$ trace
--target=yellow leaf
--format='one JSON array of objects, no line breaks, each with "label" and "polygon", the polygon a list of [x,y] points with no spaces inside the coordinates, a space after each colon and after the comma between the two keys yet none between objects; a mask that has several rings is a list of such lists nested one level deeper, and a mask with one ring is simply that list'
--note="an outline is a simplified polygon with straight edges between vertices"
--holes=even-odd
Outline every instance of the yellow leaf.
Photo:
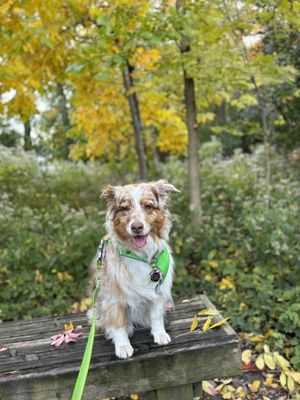
[{"label": "yellow leaf", "polygon": [[290,372],[289,374],[294,380],[295,381],[299,384],[300,384],[300,372]]},{"label": "yellow leaf", "polygon": [[265,382],[267,385],[271,385],[273,382],[273,375],[267,375],[266,378]]},{"label": "yellow leaf", "polygon": [[250,341],[253,342],[260,342],[264,340],[264,337],[262,336],[254,336],[250,338]]},{"label": "yellow leaf", "polygon": [[131,394],[130,397],[131,400],[139,400],[139,396],[136,394]]},{"label": "yellow leaf", "polygon": [[274,352],[274,357],[277,364],[278,365],[282,368],[282,370],[286,372],[289,371],[290,367],[290,364],[288,360],[287,360],[277,352]]},{"label": "yellow leaf", "polygon": [[204,330],[202,331],[206,331],[208,330],[212,320],[211,316],[208,316],[208,317],[205,322],[202,329]]},{"label": "yellow leaf", "polygon": [[280,382],[280,384],[284,387],[286,386],[287,380],[286,375],[283,373],[281,373],[279,378]]},{"label": "yellow leaf", "polygon": [[192,323],[190,327],[190,332],[194,331],[197,327],[198,326],[198,322],[197,315],[195,315],[192,321]]},{"label": "yellow leaf", "polygon": [[229,317],[224,319],[223,319],[212,325],[207,329],[210,329],[208,330],[213,329],[226,323],[229,319]]},{"label": "yellow leaf", "polygon": [[208,262],[209,266],[211,266],[212,268],[216,268],[220,265],[219,264],[216,260],[212,260]]},{"label": "yellow leaf", "polygon": [[295,382],[293,378],[289,375],[287,381],[287,386],[290,392],[293,392],[295,388]]},{"label": "yellow leaf", "polygon": [[274,370],[276,368],[276,364],[273,357],[270,353],[265,353],[264,356],[264,360],[266,364],[269,369]]},{"label": "yellow leaf", "polygon": [[69,330],[74,329],[74,325],[72,321],[68,322],[70,323],[64,324],[64,330]]},{"label": "yellow leaf", "polygon": [[242,360],[245,364],[249,364],[251,360],[252,352],[251,350],[244,350],[242,353]]},{"label": "yellow leaf", "polygon": [[200,316],[205,315],[212,315],[212,316],[220,314],[219,313],[219,311],[215,309],[204,309],[198,312],[199,317]]},{"label": "yellow leaf", "polygon": [[265,344],[263,347],[265,353],[268,353],[266,354],[270,353],[270,349],[268,345]]},{"label": "yellow leaf", "polygon": [[203,391],[209,394],[210,395],[215,395],[219,393],[216,389],[211,382],[207,381],[202,381],[202,387]]},{"label": "yellow leaf", "polygon": [[255,393],[258,392],[258,391],[260,387],[260,381],[258,380],[253,381],[249,386],[251,391],[251,392]]},{"label": "yellow leaf", "polygon": [[255,362],[256,367],[261,370],[263,370],[265,366],[265,363],[263,354],[262,354],[260,355],[259,355]]}]

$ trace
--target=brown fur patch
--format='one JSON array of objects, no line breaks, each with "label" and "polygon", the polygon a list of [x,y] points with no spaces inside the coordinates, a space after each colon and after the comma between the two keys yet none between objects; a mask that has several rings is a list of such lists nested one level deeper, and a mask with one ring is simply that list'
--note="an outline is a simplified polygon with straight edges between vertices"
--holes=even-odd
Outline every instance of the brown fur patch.
[{"label": "brown fur patch", "polygon": [[122,199],[117,207],[115,216],[113,222],[114,229],[116,233],[122,240],[126,240],[130,238],[130,237],[126,229],[126,227],[128,224],[130,220],[130,211],[132,208],[132,203],[130,199],[129,199],[123,198],[125,199]]},{"label": "brown fur patch", "polygon": [[125,311],[124,307],[119,304],[117,304],[108,308],[106,312],[106,323],[107,327],[113,328],[117,329],[126,327],[125,326]]}]

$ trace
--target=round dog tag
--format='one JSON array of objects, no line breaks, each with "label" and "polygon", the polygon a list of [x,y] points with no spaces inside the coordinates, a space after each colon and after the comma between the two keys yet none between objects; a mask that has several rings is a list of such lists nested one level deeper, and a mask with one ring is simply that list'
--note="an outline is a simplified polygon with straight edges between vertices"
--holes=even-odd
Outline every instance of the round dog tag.
[{"label": "round dog tag", "polygon": [[157,268],[155,268],[151,271],[150,276],[150,280],[154,282],[158,282],[162,279],[162,275],[161,271]]}]

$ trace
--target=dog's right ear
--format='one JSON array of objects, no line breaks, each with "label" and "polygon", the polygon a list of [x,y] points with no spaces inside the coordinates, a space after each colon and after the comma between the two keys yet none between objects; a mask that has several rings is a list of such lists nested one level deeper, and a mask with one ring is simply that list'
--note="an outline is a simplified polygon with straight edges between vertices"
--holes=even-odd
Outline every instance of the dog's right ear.
[{"label": "dog's right ear", "polygon": [[104,198],[108,203],[109,204],[113,203],[115,201],[117,188],[118,187],[114,186],[108,185],[103,191],[101,195],[101,198]]}]

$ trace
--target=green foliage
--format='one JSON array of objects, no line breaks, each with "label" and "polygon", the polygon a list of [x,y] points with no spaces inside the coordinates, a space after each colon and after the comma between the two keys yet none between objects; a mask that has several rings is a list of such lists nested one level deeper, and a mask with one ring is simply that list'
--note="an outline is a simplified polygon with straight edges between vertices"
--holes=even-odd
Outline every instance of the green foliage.
[{"label": "green foliage", "polygon": [[[191,295],[195,292],[206,292],[212,300],[224,309],[224,314],[231,317],[231,324],[239,331],[274,332],[269,339],[274,347],[282,350],[282,346],[292,346],[293,361],[299,369],[299,353],[296,348],[294,338],[300,334],[299,303],[300,288],[296,285],[300,278],[299,266],[300,234],[298,219],[299,211],[299,183],[295,172],[290,169],[286,161],[274,155],[273,160],[274,173],[271,194],[270,209],[266,210],[265,199],[265,181],[263,163],[263,155],[260,148],[252,155],[245,155],[237,152],[232,159],[224,160],[217,155],[204,159],[201,170],[203,193],[204,222],[201,228],[193,225],[193,215],[187,216],[185,211],[188,207],[187,189],[173,201],[174,227],[172,233],[172,242],[176,258],[175,294],[180,297]],[[164,175],[180,187],[186,188],[186,167],[178,161],[173,160],[171,168],[167,165],[164,169]],[[200,151],[205,150],[206,144]]]},{"label": "green foliage", "polygon": [[7,152],[2,150],[0,160],[0,182],[1,191],[0,214],[1,226],[0,281],[1,285],[0,300],[1,305],[0,319],[15,319],[70,312],[72,303],[86,294],[85,280],[91,259],[95,253],[97,242],[103,233],[102,224],[104,216],[99,216],[98,205],[99,201],[101,170],[94,167],[77,166],[65,163],[55,164],[50,167],[38,165],[33,157],[25,156],[20,152]]}]

